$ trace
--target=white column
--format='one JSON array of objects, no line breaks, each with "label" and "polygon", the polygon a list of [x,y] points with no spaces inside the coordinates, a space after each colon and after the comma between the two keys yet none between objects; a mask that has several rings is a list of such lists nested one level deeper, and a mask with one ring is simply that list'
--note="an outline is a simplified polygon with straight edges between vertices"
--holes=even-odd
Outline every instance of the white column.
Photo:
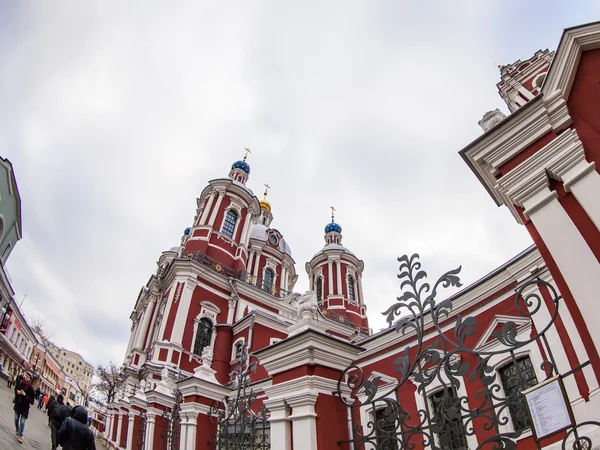
[{"label": "white column", "polygon": [[173,302],[174,297],[176,293],[178,285],[177,282],[173,282],[173,283],[169,292],[168,298],[166,299],[162,317],[159,330],[159,333],[156,340],[162,340],[163,336],[164,336],[167,320],[168,315]]},{"label": "white column", "polygon": [[246,216],[241,235],[239,243],[242,245],[246,245],[247,244],[250,221],[252,215],[249,207],[246,211]]},{"label": "white column", "polygon": [[120,446],[120,438],[122,430],[122,424],[123,420],[121,412],[119,410],[117,417],[117,432],[116,439],[115,443],[116,443],[119,448]]},{"label": "white column", "polygon": [[317,398],[317,394],[308,394],[298,398],[288,399],[288,403],[292,408],[292,413],[288,418],[292,420],[293,432],[293,445],[294,449],[313,450],[317,450],[316,419],[317,416],[314,408]]},{"label": "white column", "polygon": [[286,267],[282,265],[281,268],[280,287],[280,289],[285,290],[286,286],[285,285],[285,281],[287,277],[287,271]]},{"label": "white column", "polygon": [[145,443],[144,449],[153,450],[153,444],[155,424],[156,413],[151,412],[147,412],[146,417],[146,426],[144,443]]},{"label": "white column", "polygon": [[212,192],[210,195],[209,199],[203,211],[199,221],[197,224],[202,225],[206,224],[206,220],[209,212],[214,201],[216,194],[216,192]]},{"label": "white column", "polygon": [[364,301],[362,285],[362,273],[357,273],[357,275],[356,279],[359,295],[359,303],[362,305],[366,304],[364,302]]},{"label": "white column", "polygon": [[171,342],[177,344],[182,344],[182,340],[190,307],[193,293],[197,285],[197,281],[192,278],[188,278],[185,283],[181,297],[179,301],[179,305],[176,316],[171,336]]},{"label": "white column", "polygon": [[249,250],[249,256],[246,268],[246,272],[247,272],[250,274],[252,270],[252,266],[254,259],[255,251],[253,250]]},{"label": "white column", "polygon": [[270,433],[271,450],[291,450],[291,433],[290,410],[282,398],[273,401],[265,400],[264,404],[270,412],[270,416],[269,420],[271,428]]},{"label": "white column", "polygon": [[228,310],[227,323],[232,324],[233,324],[234,319],[235,309],[237,302],[237,300],[233,295],[229,298],[228,303]]},{"label": "white column", "polygon": [[[571,366],[569,362],[560,336],[555,325],[549,328],[545,334],[557,367],[556,367],[559,374],[567,372],[571,370]],[[537,332],[544,330],[551,320],[551,312],[546,305],[545,300],[537,285],[531,285],[521,293],[524,299],[529,295],[538,296],[540,304],[536,313],[531,316]],[[569,393],[569,398],[572,404],[582,400],[574,376],[564,378],[565,387]],[[528,304],[528,308],[531,313],[537,306],[537,300],[531,297],[532,301],[530,307]],[[566,305],[559,305],[559,312],[561,316]]]},{"label": "white column", "polygon": [[128,421],[127,437],[126,444],[126,450],[133,450],[133,443],[134,427],[134,423],[136,414],[133,412],[129,412]]},{"label": "white column", "polygon": [[599,230],[600,228],[600,174],[596,172],[594,162],[580,161],[577,165],[561,175],[565,190],[572,193]]},{"label": "white column", "polygon": [[199,412],[200,412],[197,405],[192,403],[183,403],[181,406],[181,421],[180,444],[180,450],[195,450],[196,446],[196,441],[197,423]]},{"label": "white column", "polygon": [[145,310],[142,318],[141,323],[138,327],[138,333],[136,337],[135,348],[142,350],[144,350],[145,339],[148,329],[153,311],[153,307],[156,301],[155,297],[152,295],[150,298]]},{"label": "white column", "polygon": [[333,295],[333,275],[332,264],[333,264],[331,260],[329,260],[328,263],[328,291],[329,296]]},{"label": "white column", "polygon": [[[524,201],[525,215],[530,218],[555,261],[571,292],[581,312],[584,317],[592,318],[597,316],[598,294],[600,290],[600,265],[583,237],[557,199],[557,194],[544,186]],[[600,346],[600,326],[589,326],[588,330],[596,346]]]},{"label": "white column", "polygon": [[106,417],[105,431],[104,433],[106,438],[110,441],[112,441],[112,429],[114,418],[113,414],[109,413]]},{"label": "white column", "polygon": [[218,193],[218,197],[215,205],[213,209],[209,220],[208,225],[213,226],[216,218],[217,212],[218,212],[223,199],[225,194],[225,190],[219,190]]},{"label": "white column", "polygon": [[341,296],[342,294],[343,296],[342,281],[342,277],[341,264],[340,260],[336,260],[337,278],[337,294]]},{"label": "white column", "polygon": [[155,330],[156,322],[159,308],[158,305],[159,299],[158,295],[155,299],[156,305],[152,314],[148,332],[146,338],[146,340],[144,344],[144,349],[150,347]]},{"label": "white column", "polygon": [[257,251],[255,255],[255,259],[254,264],[255,264],[253,272],[254,277],[258,277],[258,272],[260,264],[260,260],[262,253],[259,251]]}]

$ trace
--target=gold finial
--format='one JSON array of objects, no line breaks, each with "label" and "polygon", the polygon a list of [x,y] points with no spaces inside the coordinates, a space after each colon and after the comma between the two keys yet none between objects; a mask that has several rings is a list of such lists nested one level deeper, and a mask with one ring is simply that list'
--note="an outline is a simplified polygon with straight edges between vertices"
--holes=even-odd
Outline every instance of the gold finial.
[{"label": "gold finial", "polygon": [[264,195],[264,200],[266,200],[268,193],[268,189],[269,191],[270,187],[268,184],[264,184],[265,188]]},{"label": "gold finial", "polygon": [[332,215],[331,213],[332,222],[334,221],[335,209],[333,206],[330,206],[331,211]]},{"label": "gold finial", "polygon": [[243,160],[245,161],[247,158],[249,153],[251,153],[251,150],[249,148],[245,148],[245,154]]}]

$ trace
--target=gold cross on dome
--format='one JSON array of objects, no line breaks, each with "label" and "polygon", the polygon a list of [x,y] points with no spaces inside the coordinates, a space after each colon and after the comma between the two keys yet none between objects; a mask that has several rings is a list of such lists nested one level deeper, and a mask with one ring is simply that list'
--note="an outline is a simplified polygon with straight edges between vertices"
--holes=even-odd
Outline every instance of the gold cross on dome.
[{"label": "gold cross on dome", "polygon": [[270,188],[270,187],[268,184],[264,184],[265,188],[264,195],[264,199],[266,199],[268,192],[268,191]]},{"label": "gold cross on dome", "polygon": [[334,214],[336,210],[333,206],[330,206],[330,208],[332,213],[331,217],[333,222],[334,218]]},{"label": "gold cross on dome", "polygon": [[245,154],[243,160],[245,161],[247,158],[249,153],[252,153],[250,149],[249,148],[245,148]]}]

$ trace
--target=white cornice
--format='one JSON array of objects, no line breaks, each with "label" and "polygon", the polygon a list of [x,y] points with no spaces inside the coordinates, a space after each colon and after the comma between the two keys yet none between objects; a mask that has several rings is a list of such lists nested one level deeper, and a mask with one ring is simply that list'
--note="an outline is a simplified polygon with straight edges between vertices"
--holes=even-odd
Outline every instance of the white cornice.
[{"label": "white cornice", "polygon": [[600,22],[596,22],[565,30],[542,88],[542,93],[551,93],[556,91],[560,91],[564,99],[568,99],[579,61],[583,51],[600,48]]},{"label": "white cornice", "polygon": [[194,377],[190,377],[179,381],[177,385],[181,393],[184,398],[195,395],[207,398],[211,400],[219,401],[232,393],[232,390],[227,387]]},{"label": "white cornice", "polygon": [[314,331],[309,330],[270,346],[255,353],[261,364],[271,376],[298,367],[308,365],[318,365],[343,371],[358,355],[362,348],[338,339]]}]

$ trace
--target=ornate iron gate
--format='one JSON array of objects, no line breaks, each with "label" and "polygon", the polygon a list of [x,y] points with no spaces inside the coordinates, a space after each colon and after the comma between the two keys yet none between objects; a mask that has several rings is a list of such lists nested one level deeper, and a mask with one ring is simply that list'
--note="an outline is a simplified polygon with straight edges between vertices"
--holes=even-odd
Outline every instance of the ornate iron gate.
[{"label": "ornate iron gate", "polygon": [[164,411],[162,416],[166,424],[164,431],[162,434],[163,442],[163,450],[179,450],[179,442],[181,422],[180,411],[180,406],[182,402],[182,394],[178,389],[174,389],[174,394],[175,402],[170,411]]},{"label": "ornate iron gate", "polygon": [[210,413],[211,420],[216,424],[216,431],[213,436],[214,448],[218,450],[270,450],[270,425],[268,421],[269,416],[264,405],[259,408],[257,412],[252,409],[256,399],[256,395],[251,387],[250,373],[256,371],[257,361],[251,362],[247,347],[243,345],[237,366],[231,374],[230,386],[234,391],[233,397],[222,399],[222,402],[213,402]]},{"label": "ornate iron gate", "polygon": [[[474,448],[473,440],[478,429],[485,438],[478,437],[476,449],[516,449],[516,439],[529,430],[529,418],[521,392],[539,383],[531,359],[523,356],[525,346],[533,343],[542,349],[544,360],[540,366],[547,379],[559,375],[565,379],[588,365],[589,360],[567,373],[559,374],[546,334],[555,324],[562,298],[552,285],[537,277],[519,286],[514,297],[514,306],[511,314],[523,320],[509,320],[492,332],[484,345],[474,346],[477,323],[476,317],[464,317],[458,313],[452,328],[449,317],[454,305],[451,299],[436,303],[438,289],[461,285],[459,278],[460,267],[445,273],[431,286],[426,280],[428,275],[421,268],[419,255],[399,257],[402,295],[384,314],[390,327],[411,339],[411,344],[399,351],[394,361],[397,376],[393,382],[372,374],[368,377],[358,365],[348,366],[340,378],[336,393],[350,410],[351,430],[350,440],[339,444],[350,444],[353,450],[365,449],[400,450],[424,447],[447,450]],[[584,434],[594,427],[600,427],[600,422],[590,421],[567,427],[561,448],[566,449],[568,444],[575,450],[592,449],[592,439]],[[401,405],[400,394],[403,385],[418,391],[417,415],[411,414]],[[527,338],[521,337],[520,328],[533,320],[534,315],[547,308],[551,316],[542,329],[533,328]],[[478,388],[467,397],[463,380]],[[505,363],[499,372],[492,359],[498,360],[501,354]],[[550,295],[551,301],[539,294],[542,290]],[[535,439],[538,449],[542,448],[540,441]]]}]

